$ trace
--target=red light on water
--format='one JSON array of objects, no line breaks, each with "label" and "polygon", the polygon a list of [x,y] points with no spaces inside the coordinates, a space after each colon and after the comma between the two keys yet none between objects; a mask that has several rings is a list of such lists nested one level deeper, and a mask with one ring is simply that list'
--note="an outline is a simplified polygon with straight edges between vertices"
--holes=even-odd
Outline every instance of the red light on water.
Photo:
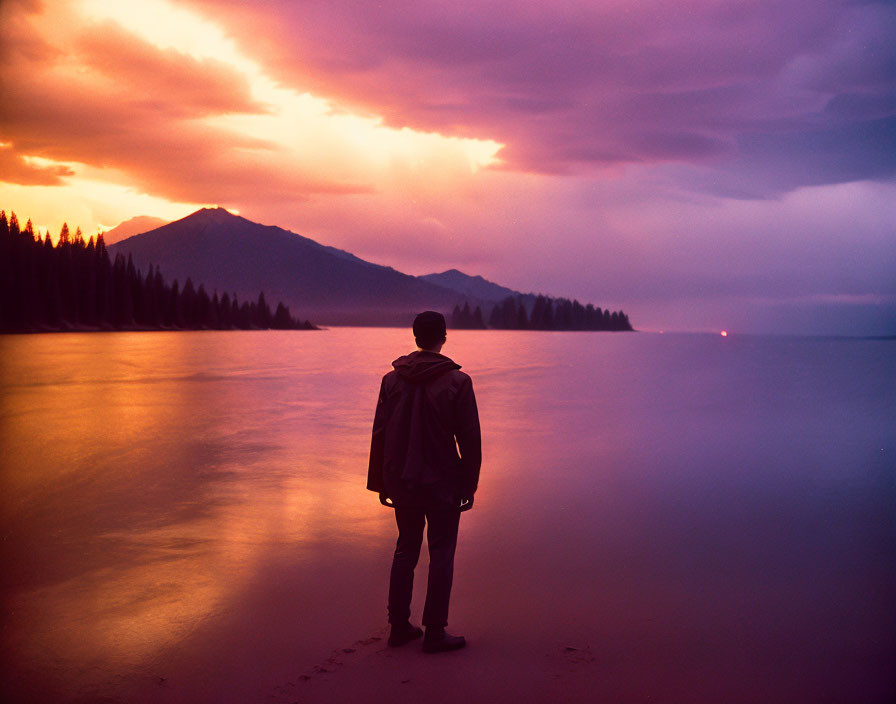
[{"label": "red light on water", "polygon": [[727,337],[728,336],[728,332],[726,330],[722,330],[719,334],[723,337]]}]

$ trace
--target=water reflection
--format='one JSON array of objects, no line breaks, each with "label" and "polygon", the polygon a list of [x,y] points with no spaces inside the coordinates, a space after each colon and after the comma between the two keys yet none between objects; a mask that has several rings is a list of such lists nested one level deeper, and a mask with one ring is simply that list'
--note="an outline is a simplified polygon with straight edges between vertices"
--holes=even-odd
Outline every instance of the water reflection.
[{"label": "water reflection", "polygon": [[[751,678],[764,685],[765,700],[845,693],[858,676],[869,692],[886,693],[894,610],[892,461],[896,440],[891,422],[896,386],[892,347],[878,342],[468,331],[450,333],[445,351],[473,375],[484,432],[482,485],[476,509],[463,517],[452,614],[505,652],[540,655],[547,644],[578,639],[605,648],[607,696],[637,699],[641,690],[624,688],[647,677],[657,691],[689,691],[739,702],[738,685]],[[5,624],[2,639],[6,687],[16,701],[112,696],[135,702],[158,699],[158,677],[178,684],[164,691],[171,701],[250,699],[336,645],[364,636],[383,623],[392,516],[363,488],[373,406],[380,377],[411,342],[406,331],[337,329],[320,333],[267,332],[12,336],[0,337],[0,476]],[[788,679],[779,670],[784,660],[807,675]]]}]

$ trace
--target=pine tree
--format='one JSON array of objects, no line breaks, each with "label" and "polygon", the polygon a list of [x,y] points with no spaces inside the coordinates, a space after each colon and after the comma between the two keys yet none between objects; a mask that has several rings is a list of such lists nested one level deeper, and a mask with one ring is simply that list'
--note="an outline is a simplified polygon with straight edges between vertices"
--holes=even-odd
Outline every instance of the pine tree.
[{"label": "pine tree", "polygon": [[165,324],[170,327],[181,328],[179,293],[179,287],[177,279],[174,279],[171,287],[168,291],[165,315]]},{"label": "pine tree", "polygon": [[208,328],[212,327],[210,323],[211,313],[211,301],[203,284],[199,284],[196,294],[194,314],[194,325],[198,328]]},{"label": "pine tree", "polygon": [[191,330],[195,325],[195,317],[196,293],[191,278],[188,277],[180,294],[179,303],[179,316],[181,320],[181,326]]},{"label": "pine tree", "polygon": [[290,329],[296,326],[291,317],[289,310],[282,302],[279,302],[275,312],[272,326],[276,329]]},{"label": "pine tree", "polygon": [[481,307],[477,305],[474,311],[473,316],[473,327],[476,329],[485,329],[486,327],[483,317]]},{"label": "pine tree", "polygon": [[219,329],[222,327],[220,318],[221,314],[221,304],[216,289],[210,303],[208,326],[212,329]]},{"label": "pine tree", "polygon": [[95,252],[95,244],[92,236],[87,243],[82,254],[81,261],[82,276],[80,285],[81,297],[81,307],[82,322],[90,326],[95,326],[97,322],[97,270]]},{"label": "pine tree", "polygon": [[494,304],[490,312],[488,326],[493,329],[501,329],[502,325],[501,314],[501,308],[500,304]]},{"label": "pine tree", "polygon": [[517,314],[516,329],[525,330],[529,328],[529,322],[527,318],[526,307],[521,303],[518,307]]},{"label": "pine tree", "polygon": [[546,298],[543,321],[545,330],[552,330],[556,329],[555,326],[553,306],[553,302],[550,298]]},{"label": "pine tree", "polygon": [[502,325],[504,329],[513,329],[517,318],[515,299],[511,295],[504,300],[502,307]]},{"label": "pine tree", "polygon": [[232,311],[230,297],[226,291],[220,299],[219,314],[219,323],[221,328],[227,330],[232,328]]},{"label": "pine tree", "polygon": [[238,329],[243,327],[241,323],[240,312],[241,309],[235,292],[231,302],[231,312],[230,316],[231,324],[231,329]]},{"label": "pine tree", "polygon": [[272,317],[271,311],[265,299],[263,291],[258,294],[259,296],[256,305],[255,317],[254,324],[258,327],[264,329],[270,328]]},{"label": "pine tree", "polygon": [[42,247],[43,270],[42,285],[44,292],[44,307],[43,318],[47,326],[55,328],[60,325],[63,309],[62,294],[58,272],[58,257],[48,232]]},{"label": "pine tree", "polygon": [[126,269],[126,295],[130,300],[130,307],[131,313],[130,324],[136,323],[145,324],[146,315],[144,298],[143,293],[143,283],[140,271],[136,269],[130,252],[128,255]]},{"label": "pine tree", "polygon": [[560,330],[568,330],[572,329],[572,302],[565,298],[556,299],[556,307],[554,325],[553,329]]},{"label": "pine tree", "polygon": [[461,328],[461,310],[459,304],[456,304],[452,312],[450,322],[450,327],[453,329],[457,329]]}]

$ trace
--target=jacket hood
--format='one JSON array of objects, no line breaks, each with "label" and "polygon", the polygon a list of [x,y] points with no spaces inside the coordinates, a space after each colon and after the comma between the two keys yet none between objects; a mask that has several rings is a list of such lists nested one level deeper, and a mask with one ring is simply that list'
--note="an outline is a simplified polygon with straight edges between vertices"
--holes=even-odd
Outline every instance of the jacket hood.
[{"label": "jacket hood", "polygon": [[407,382],[417,384],[427,382],[453,370],[459,369],[462,367],[446,356],[434,352],[423,350],[419,350],[398,358],[392,364],[399,376]]}]

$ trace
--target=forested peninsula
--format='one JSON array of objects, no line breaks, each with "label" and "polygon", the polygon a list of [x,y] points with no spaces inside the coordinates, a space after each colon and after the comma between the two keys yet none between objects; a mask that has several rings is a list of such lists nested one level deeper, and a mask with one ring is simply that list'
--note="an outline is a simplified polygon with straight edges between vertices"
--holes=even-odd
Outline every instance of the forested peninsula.
[{"label": "forested peninsula", "polygon": [[85,240],[79,227],[73,236],[65,223],[54,246],[48,231],[43,238],[35,232],[31,220],[21,229],[16,213],[0,212],[0,332],[102,331],[107,330],[182,330],[317,329],[315,325],[292,316],[288,306],[279,301],[273,313],[262,292],[255,301],[241,301],[225,292],[219,297],[216,290],[210,297],[201,282],[197,288],[189,278],[180,286],[176,279],[169,283],[158,268],[150,265],[145,274],[119,253],[112,261],[101,235]]},{"label": "forested peninsula", "polygon": [[[282,299],[271,309],[262,292],[255,296],[255,289],[271,286],[290,303],[314,312],[316,319],[329,313],[340,324],[378,324],[391,313],[390,324],[401,324],[423,309],[444,311],[450,328],[546,331],[633,331],[627,314],[564,298],[522,293],[455,270],[416,278],[363,260],[279,228],[262,226],[218,208],[201,210],[181,220],[107,247],[102,234],[85,239],[79,227],[73,235],[64,223],[55,244],[48,233],[36,233],[30,219],[22,228],[15,213],[0,212],[0,332],[104,331],[109,330],[187,330],[318,329],[309,322],[295,317]],[[159,266],[160,262],[183,281],[165,279]]]},{"label": "forested peninsula", "polygon": [[487,329],[562,331],[633,331],[628,316],[621,311],[612,312],[596,307],[592,304],[582,305],[579,301],[538,295],[528,310],[523,295],[507,297],[492,308],[486,325],[481,308],[477,306],[471,310],[469,303],[455,307],[450,320],[450,327],[456,329]]}]

